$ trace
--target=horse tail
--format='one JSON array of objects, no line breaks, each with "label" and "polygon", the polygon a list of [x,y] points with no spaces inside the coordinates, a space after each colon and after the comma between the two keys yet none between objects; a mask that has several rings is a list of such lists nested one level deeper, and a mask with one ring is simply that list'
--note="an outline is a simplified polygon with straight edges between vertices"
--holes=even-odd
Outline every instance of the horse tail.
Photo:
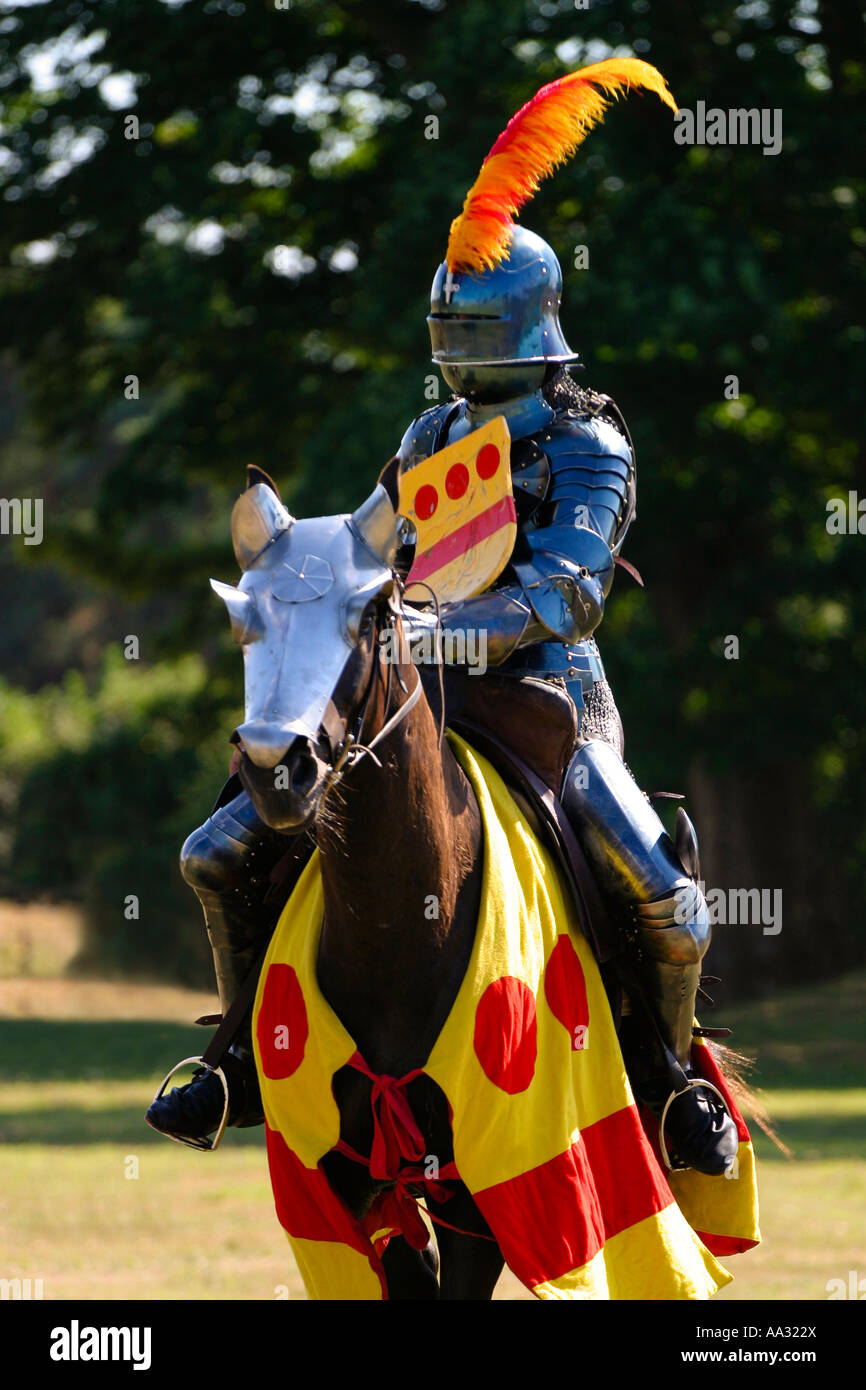
[{"label": "horse tail", "polygon": [[738,1107],[747,1111],[761,1130],[772,1142],[780,1152],[788,1158],[793,1158],[793,1152],[778,1136],[767,1108],[760,1097],[761,1093],[749,1085],[748,1078],[755,1066],[755,1060],[715,1040],[708,1041],[711,1052]]}]

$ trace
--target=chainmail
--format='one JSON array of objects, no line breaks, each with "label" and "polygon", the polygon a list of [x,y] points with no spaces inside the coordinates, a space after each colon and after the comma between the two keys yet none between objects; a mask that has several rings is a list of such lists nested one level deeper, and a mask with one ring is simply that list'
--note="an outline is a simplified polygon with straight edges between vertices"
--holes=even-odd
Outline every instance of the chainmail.
[{"label": "chainmail", "polygon": [[598,737],[610,743],[622,758],[624,746],[624,738],[622,722],[614,700],[611,688],[607,680],[598,680],[583,695],[585,709],[580,720],[580,735],[586,737]]},{"label": "chainmail", "polygon": [[591,388],[585,388],[578,385],[571,376],[566,366],[562,366],[544,386],[542,392],[544,399],[556,410],[571,409],[582,415],[602,418],[622,434],[621,426],[616,417],[607,410],[604,398]]}]

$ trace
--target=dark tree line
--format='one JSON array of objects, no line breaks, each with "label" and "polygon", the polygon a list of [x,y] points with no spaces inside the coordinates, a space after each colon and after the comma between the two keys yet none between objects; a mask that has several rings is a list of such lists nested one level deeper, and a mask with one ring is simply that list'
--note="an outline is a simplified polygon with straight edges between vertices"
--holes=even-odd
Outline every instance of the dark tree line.
[{"label": "dark tree line", "polygon": [[[45,500],[45,541],[37,548],[0,536],[3,700],[0,865],[4,891],[84,896],[97,956],[190,974],[202,961],[196,908],[173,868],[178,845],[218,790],[225,737],[237,720],[241,669],[205,580],[233,574],[227,515],[247,462],[277,476],[298,515],[357,506],[413,416],[428,404],[427,290],[466,188],[503,123],[543,82],[616,49],[640,55],[663,70],[680,105],[781,111],[783,148],[772,157],[753,145],[676,145],[671,114],[652,98],[629,97],[538,195],[523,219],[555,245],[565,270],[564,328],[586,363],[585,379],[621,403],[638,447],[639,517],[625,552],[647,581],[644,593],[620,576],[599,639],[627,728],[627,758],[644,786],[687,790],[710,884],[783,890],[784,928],[720,927],[713,959],[746,990],[842,969],[862,959],[866,668],[865,535],[827,532],[827,500],[866,490],[863,445],[865,31],[854,0],[757,0],[749,4],[596,0],[587,8],[522,0],[266,4],[79,1],[9,10],[0,21],[0,330],[5,351],[0,397],[0,489]],[[125,921],[119,903],[140,889],[141,921]],[[140,636],[141,663],[123,661],[123,637]],[[575,247],[587,247],[588,269],[575,269]]]}]

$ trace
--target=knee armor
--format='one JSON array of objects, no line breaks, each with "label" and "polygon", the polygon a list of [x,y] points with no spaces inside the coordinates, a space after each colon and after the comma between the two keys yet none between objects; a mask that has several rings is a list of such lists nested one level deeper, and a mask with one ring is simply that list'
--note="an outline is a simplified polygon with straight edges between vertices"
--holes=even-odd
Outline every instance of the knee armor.
[{"label": "knee armor", "polygon": [[284,901],[271,892],[270,872],[291,845],[292,839],[269,828],[260,820],[247,794],[242,793],[216,808],[206,822],[189,836],[182,849],[180,861],[183,878],[194,889],[203,909],[206,926],[213,953],[221,1006],[225,1012],[272,931]]},{"label": "knee armor", "polygon": [[700,972],[700,963],[710,942],[711,930],[707,906],[696,880],[699,870],[694,832],[685,813],[679,811],[676,846],[614,749],[601,739],[590,739],[578,747],[567,772],[563,789],[563,804],[591,864],[601,890],[613,906],[633,947],[643,988],[654,1007],[669,1047],[683,1067],[687,1064],[691,1043],[694,1003]]}]

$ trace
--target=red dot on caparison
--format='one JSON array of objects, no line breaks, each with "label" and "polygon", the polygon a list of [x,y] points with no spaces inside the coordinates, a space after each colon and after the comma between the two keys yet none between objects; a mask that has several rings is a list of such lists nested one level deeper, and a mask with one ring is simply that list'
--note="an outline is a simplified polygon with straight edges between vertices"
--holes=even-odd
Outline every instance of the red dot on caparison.
[{"label": "red dot on caparison", "polygon": [[257,1035],[263,1070],[266,1077],[276,1080],[287,1079],[297,1070],[304,1058],[309,1029],[306,1008],[299,980],[294,969],[285,963],[272,963],[268,969],[256,1024]]},{"label": "red dot on caparison", "polygon": [[433,516],[439,500],[436,488],[429,484],[425,484],[420,487],[415,497],[415,514],[421,520],[426,520]]},{"label": "red dot on caparison", "polygon": [[492,982],[483,993],[476,1008],[474,1035],[474,1050],[487,1079],[500,1089],[512,1095],[526,1090],[532,1082],[537,1061],[537,1026],[535,998],[528,986],[517,977],[502,977]]},{"label": "red dot on caparison", "polygon": [[565,935],[560,935],[545,968],[544,991],[547,1002],[553,1014],[566,1030],[573,1041],[577,1035],[577,1030],[589,1026],[589,1011],[585,975],[578,956],[570,939]]},{"label": "red dot on caparison", "polygon": [[489,443],[483,446],[476,457],[476,469],[479,477],[483,480],[491,478],[496,472],[500,463],[500,451],[496,445]]},{"label": "red dot on caparison", "polygon": [[450,499],[457,500],[466,493],[469,483],[469,472],[464,463],[456,463],[448,471],[445,482],[446,493]]}]

